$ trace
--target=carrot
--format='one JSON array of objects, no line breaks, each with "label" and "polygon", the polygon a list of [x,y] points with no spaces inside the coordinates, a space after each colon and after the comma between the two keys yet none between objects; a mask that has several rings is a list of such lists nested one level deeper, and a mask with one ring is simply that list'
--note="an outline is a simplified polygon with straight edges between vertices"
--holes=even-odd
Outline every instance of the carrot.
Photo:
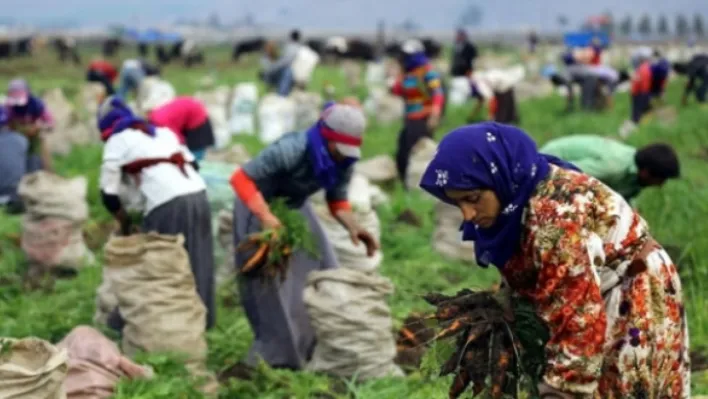
[{"label": "carrot", "polygon": [[256,252],[246,263],[241,270],[241,273],[248,273],[258,265],[264,260],[267,253],[269,247],[267,243],[262,243]]}]

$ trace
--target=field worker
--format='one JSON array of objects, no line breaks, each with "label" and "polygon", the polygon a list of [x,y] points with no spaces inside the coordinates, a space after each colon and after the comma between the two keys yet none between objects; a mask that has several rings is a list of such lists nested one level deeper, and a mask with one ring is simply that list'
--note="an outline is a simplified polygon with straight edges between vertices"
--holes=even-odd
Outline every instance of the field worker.
[{"label": "field worker", "polygon": [[[207,310],[207,329],[215,325],[214,257],[210,207],[207,199],[205,183],[197,172],[198,166],[190,152],[180,143],[176,134],[168,129],[154,126],[135,116],[120,98],[113,96],[106,99],[99,109],[98,125],[104,145],[100,181],[100,188],[104,206],[120,222],[122,234],[129,234],[131,230],[130,221],[119,192],[138,192],[144,204],[141,231],[170,235],[183,234],[185,239],[185,248],[188,253],[197,291]],[[116,330],[122,330],[122,320],[117,309],[109,319],[109,325]]]},{"label": "field worker", "polygon": [[631,121],[636,124],[646,115],[651,111],[651,101],[652,79],[651,60],[653,53],[651,49],[647,47],[643,47],[638,49],[633,53],[631,62],[635,72],[632,82],[631,91]]},{"label": "field worker", "polygon": [[[462,236],[464,241],[473,241],[477,261],[483,268],[493,264],[502,275],[502,284],[512,292],[512,296],[532,303],[537,314],[547,325],[550,338],[545,347],[546,362],[539,388],[541,398],[690,398],[689,337],[680,277],[667,252],[652,237],[646,222],[623,198],[601,182],[557,158],[539,153],[532,138],[516,127],[489,122],[457,128],[442,139],[436,154],[423,175],[420,186],[434,197],[460,209],[463,216]],[[470,379],[461,373],[457,377],[464,387]]]},{"label": "field worker", "polygon": [[450,73],[452,77],[467,77],[471,73],[474,60],[477,58],[478,52],[474,44],[469,40],[466,32],[462,29],[458,29],[456,35],[451,64],[451,68]]},{"label": "field worker", "polygon": [[[319,260],[303,250],[295,252],[290,261],[287,278],[283,282],[262,280],[260,276],[245,276],[239,273],[239,289],[246,315],[255,337],[246,361],[250,365],[254,365],[261,359],[272,367],[298,369],[305,365],[314,347],[315,335],[303,301],[303,294],[308,274],[312,271],[338,267],[338,263],[332,246],[318,222],[307,198],[321,189],[325,190],[330,212],[349,231],[351,239],[355,244],[366,246],[369,257],[379,248],[374,237],[355,222],[347,192],[354,164],[361,156],[360,150],[366,122],[364,114],[360,107],[344,104],[334,104],[323,111],[319,120],[308,131],[288,133],[267,147],[257,156],[235,172],[231,179],[231,184],[237,195],[234,208],[234,242],[237,247],[251,234],[267,229],[274,230],[283,228],[281,222],[272,212],[268,204],[272,199],[283,198],[291,209],[299,209],[308,222],[314,239],[318,242]],[[252,254],[238,252],[234,263],[240,269]]]},{"label": "field worker", "polygon": [[4,108],[0,107],[0,207],[4,207],[6,211],[12,214],[21,213],[23,209],[23,204],[17,193],[17,189],[20,181],[27,171],[27,160],[29,152],[29,142],[25,135],[14,131],[8,128],[8,111]]},{"label": "field worker", "polygon": [[667,59],[663,57],[657,52],[655,52],[655,59],[650,63],[651,77],[650,95],[653,99],[661,101],[665,92],[666,85],[668,81],[668,77],[671,70],[671,65]]},{"label": "field worker", "polygon": [[706,102],[708,91],[708,54],[697,54],[691,58],[690,62],[684,63],[674,63],[673,68],[675,72],[688,78],[682,98],[682,105],[687,106],[689,94],[693,91],[697,101],[701,103]]},{"label": "field worker", "polygon": [[290,39],[283,47],[282,52],[278,49],[277,43],[270,41],[266,43],[264,49],[264,55],[261,60],[261,75],[263,79],[270,87],[275,89],[278,94],[282,96],[288,96],[292,90],[295,83],[292,70],[292,65],[301,47],[300,40],[300,32],[296,30],[291,32]]},{"label": "field worker", "polygon": [[390,90],[392,94],[402,97],[405,103],[405,113],[404,126],[399,134],[396,160],[399,177],[405,186],[406,174],[411,151],[418,141],[424,137],[432,138],[435,130],[439,124],[445,102],[441,76],[433,67],[425,53],[424,45],[419,40],[410,40],[402,44],[402,55],[400,60],[404,75],[390,82]]},{"label": "field worker", "polygon": [[488,109],[488,119],[502,123],[516,124],[521,123],[514,91],[514,86],[523,79],[525,72],[522,66],[505,69],[494,69],[486,71],[474,71],[471,75],[471,96],[478,99],[477,105],[472,111],[471,118],[476,118],[482,110],[482,106],[486,104]]},{"label": "field worker", "polygon": [[201,102],[194,98],[189,96],[179,96],[164,104],[149,110],[147,117],[148,121],[155,126],[166,127],[178,134],[180,142],[188,148],[194,155],[197,161],[203,160],[207,149],[215,144],[215,137],[212,126],[205,107]]},{"label": "field worker", "polygon": [[6,102],[8,114],[8,124],[11,130],[24,134],[29,140],[30,146],[26,172],[30,173],[40,170],[53,171],[52,158],[45,140],[44,135],[50,132],[54,125],[53,117],[43,101],[32,93],[28,84],[24,79],[16,79],[9,82],[8,94]]},{"label": "field worker", "polygon": [[554,139],[540,149],[541,153],[555,156],[576,165],[585,173],[601,181],[629,201],[636,197],[643,188],[654,186],[660,187],[669,179],[679,178],[680,172],[680,167],[677,155],[672,147],[666,144],[656,143],[637,149],[614,139],[593,135],[575,135]]},{"label": "field worker", "polygon": [[131,92],[136,93],[139,88],[141,83],[145,77],[152,76],[159,76],[160,72],[159,68],[152,65],[143,60],[137,59],[129,59],[124,61],[121,68],[119,80],[120,82],[116,95],[124,100],[127,100],[126,96]]},{"label": "field worker", "polygon": [[118,72],[115,66],[110,62],[100,58],[95,58],[89,65],[86,78],[90,82],[100,83],[105,89],[107,95],[110,96],[115,93],[114,86],[113,86],[118,75]]}]

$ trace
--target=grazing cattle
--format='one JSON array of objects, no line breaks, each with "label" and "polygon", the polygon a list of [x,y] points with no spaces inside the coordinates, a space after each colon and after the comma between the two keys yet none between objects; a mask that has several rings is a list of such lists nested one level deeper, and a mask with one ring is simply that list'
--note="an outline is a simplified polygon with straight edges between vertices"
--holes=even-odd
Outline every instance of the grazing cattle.
[{"label": "grazing cattle", "polygon": [[232,56],[232,61],[238,61],[242,55],[261,51],[265,45],[266,39],[263,37],[254,37],[237,42],[234,46]]},{"label": "grazing cattle", "polygon": [[75,65],[80,65],[81,63],[80,57],[76,45],[74,38],[65,38],[56,38],[53,42],[53,44],[58,53],[60,62],[66,62],[69,60],[73,61]]},{"label": "grazing cattle", "polygon": [[169,55],[171,59],[179,59],[183,54],[183,49],[185,41],[181,40],[173,44]]},{"label": "grazing cattle", "polygon": [[[417,38],[422,44],[425,50],[425,53],[429,58],[434,59],[439,58],[442,52],[442,44],[439,42],[431,38]],[[385,46],[385,54],[390,57],[398,59],[402,54],[402,48],[401,50],[402,43],[398,42],[394,42],[389,44]]]},{"label": "grazing cattle", "polygon": [[116,38],[112,38],[110,39],[106,39],[103,43],[102,49],[102,53],[104,57],[114,57],[122,45],[121,39]]},{"label": "grazing cattle", "polygon": [[10,41],[8,40],[0,40],[0,59],[10,59],[12,56],[12,46]]},{"label": "grazing cattle", "polygon": [[324,54],[325,50],[325,41],[321,39],[308,39],[305,43],[307,46],[320,56]]},{"label": "grazing cattle", "polygon": [[144,42],[140,42],[138,45],[138,53],[141,58],[147,58],[148,56],[149,50],[149,46],[148,44]]},{"label": "grazing cattle", "polygon": [[338,59],[354,60],[359,61],[374,61],[376,58],[376,49],[374,45],[358,38],[350,39],[339,37],[333,37],[328,39],[325,45],[324,55],[328,55],[333,56]]},{"label": "grazing cattle", "polygon": [[171,58],[170,56],[170,52],[166,49],[164,45],[160,43],[155,46],[155,51],[156,57],[158,61],[161,65],[164,65],[169,63]]}]

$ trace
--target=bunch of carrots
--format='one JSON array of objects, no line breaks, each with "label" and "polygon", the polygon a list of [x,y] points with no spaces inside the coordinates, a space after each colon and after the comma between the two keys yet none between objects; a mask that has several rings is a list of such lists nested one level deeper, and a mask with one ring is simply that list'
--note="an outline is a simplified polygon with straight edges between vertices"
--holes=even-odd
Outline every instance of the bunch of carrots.
[{"label": "bunch of carrots", "polygon": [[473,395],[476,396],[486,390],[491,398],[516,397],[523,391],[534,393],[543,372],[544,358],[544,347],[548,339],[548,331],[529,304],[521,300],[510,301],[505,292],[499,291],[474,291],[465,289],[452,296],[433,293],[423,296],[426,301],[437,308],[435,314],[427,318],[435,319],[441,324],[442,330],[437,333],[434,340],[440,340],[452,337],[457,337],[455,348],[452,354],[441,367],[440,376],[456,373],[449,391],[449,399],[457,398],[472,384]]},{"label": "bunch of carrots", "polygon": [[289,209],[283,199],[276,199],[270,205],[272,213],[282,222],[283,227],[277,231],[266,230],[252,235],[238,246],[237,251],[244,252],[255,251],[241,269],[241,273],[247,275],[258,275],[265,279],[274,279],[279,277],[281,282],[286,279],[291,255],[298,250],[305,250],[313,255],[317,254],[315,242],[311,234],[306,221],[298,211]]}]

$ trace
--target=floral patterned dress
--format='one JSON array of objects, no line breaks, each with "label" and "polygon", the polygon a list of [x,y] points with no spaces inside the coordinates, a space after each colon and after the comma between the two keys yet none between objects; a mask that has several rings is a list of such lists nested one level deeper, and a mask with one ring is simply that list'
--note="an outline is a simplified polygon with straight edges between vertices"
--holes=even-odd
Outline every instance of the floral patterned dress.
[{"label": "floral patterned dress", "polygon": [[[682,290],[677,268],[661,246],[646,247],[652,242],[646,222],[616,193],[592,177],[553,166],[549,177],[539,184],[526,209],[523,218],[522,249],[502,269],[505,280],[515,293],[532,301],[537,307],[538,314],[548,325],[551,335],[546,351],[547,361],[544,381],[554,388],[586,397],[607,399],[620,398],[644,398],[669,399],[690,397],[690,374],[687,321],[682,300]],[[637,270],[635,260],[641,252],[644,268]]]}]

